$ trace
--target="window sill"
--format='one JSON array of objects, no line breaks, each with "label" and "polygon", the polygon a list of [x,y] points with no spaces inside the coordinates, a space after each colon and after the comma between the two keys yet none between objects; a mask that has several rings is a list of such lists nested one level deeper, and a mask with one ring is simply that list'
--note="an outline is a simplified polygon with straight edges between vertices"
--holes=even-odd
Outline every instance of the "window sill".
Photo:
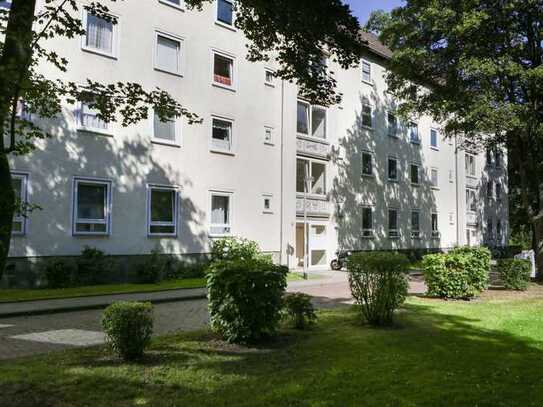
[{"label": "window sill", "polygon": [[419,141],[410,140],[410,144],[415,145],[420,147],[421,146],[421,142]]},{"label": "window sill", "polygon": [[374,127],[369,126],[365,125],[362,125],[361,127],[366,130],[370,131],[374,131]]},{"label": "window sill", "polygon": [[110,233],[108,232],[104,233],[84,232],[73,232],[72,235],[74,237],[103,237],[105,238],[110,236]]},{"label": "window sill", "polygon": [[177,148],[181,148],[181,146],[179,143],[164,141],[166,140],[155,139],[151,139],[151,143],[153,144],[167,146]]},{"label": "window sill", "polygon": [[376,238],[375,237],[372,233],[371,237],[370,235],[366,236],[362,235],[362,239],[372,240]]},{"label": "window sill", "polygon": [[89,128],[85,127],[78,127],[77,130],[79,132],[90,133],[96,135],[104,136],[109,137],[114,137],[114,135],[110,132],[106,130]]},{"label": "window sill", "polygon": [[177,238],[177,234],[154,234],[148,233],[147,237],[151,239],[154,238]]},{"label": "window sill", "polygon": [[233,152],[231,151],[229,151],[217,149],[210,148],[212,149],[208,150],[212,153],[217,154],[225,155],[229,156],[233,156],[237,155]]},{"label": "window sill", "polygon": [[118,58],[115,54],[111,53],[104,52],[96,49],[91,48],[84,46],[81,47],[82,51],[92,54],[98,55],[110,59],[114,60],[118,60]]},{"label": "window sill", "polygon": [[297,138],[309,141],[315,142],[326,145],[330,145],[330,142],[325,139],[327,138],[320,138],[307,135],[301,133],[297,133]]},{"label": "window sill", "polygon": [[[328,197],[326,195],[312,194],[308,193],[306,197],[308,199],[314,199],[324,201],[328,201]],[[303,199],[304,197],[304,193],[297,192],[297,198],[299,199]]]},{"label": "window sill", "polygon": [[397,179],[387,179],[387,182],[393,184],[398,184],[399,182],[399,180]]},{"label": "window sill", "polygon": [[434,146],[431,146],[430,149],[434,151],[439,151],[439,148]]},{"label": "window sill", "polygon": [[375,175],[373,174],[362,174],[360,175],[364,178],[373,179],[373,180],[375,179]]},{"label": "window sill", "polygon": [[388,134],[387,135],[390,139],[399,140],[400,137],[398,135]]},{"label": "window sill", "polygon": [[266,214],[274,214],[274,211],[270,210],[263,210],[263,212],[261,213]]},{"label": "window sill", "polygon": [[230,86],[222,84],[216,82],[212,82],[212,86],[218,88],[230,91],[235,93],[237,91],[235,87],[234,86]]},{"label": "window sill", "polygon": [[361,81],[362,83],[367,85],[373,87],[375,86],[373,82],[371,81],[364,80],[362,79]]},{"label": "window sill", "polygon": [[271,142],[264,142],[264,145],[271,146],[269,147],[275,146],[275,143]]},{"label": "window sill", "polygon": [[227,234],[214,234],[208,233],[208,237],[212,239],[219,239],[227,237],[231,237],[232,235],[231,233]]},{"label": "window sill", "polygon": [[179,72],[170,71],[170,70],[162,68],[155,66],[154,69],[155,71],[167,74],[178,77],[182,78],[184,77],[183,73]]},{"label": "window sill", "polygon": [[274,88],[277,86],[273,83],[263,82],[266,84],[264,85],[270,88]]},{"label": "window sill", "polygon": [[176,5],[164,0],[158,0],[160,4],[163,4],[172,8],[180,11],[185,12],[185,8],[184,7],[180,5]]},{"label": "window sill", "polygon": [[238,31],[236,27],[232,24],[225,23],[218,20],[215,20],[215,25],[229,30],[233,32],[237,32]]},{"label": "window sill", "polygon": [[411,186],[414,187],[420,187],[420,183],[415,183],[411,182]]},{"label": "window sill", "polygon": [[441,190],[440,189],[440,187],[435,186],[431,186],[431,189],[437,191]]}]

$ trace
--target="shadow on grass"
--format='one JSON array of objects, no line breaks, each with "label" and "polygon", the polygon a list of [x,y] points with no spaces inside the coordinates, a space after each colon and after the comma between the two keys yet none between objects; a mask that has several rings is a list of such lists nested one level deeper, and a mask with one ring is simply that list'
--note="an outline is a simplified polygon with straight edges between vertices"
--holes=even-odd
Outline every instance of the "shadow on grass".
[{"label": "shadow on grass", "polygon": [[301,332],[286,329],[277,341],[255,348],[229,347],[208,332],[163,337],[155,342],[146,360],[139,364],[102,363],[103,350],[98,348],[52,355],[33,360],[0,364],[0,405],[25,406],[42,399],[48,405],[141,405],[160,406],[183,405],[213,406],[226,405],[324,405],[328,406],[373,405],[541,405],[543,394],[540,377],[543,366],[543,330],[532,310],[519,305],[498,309],[492,304],[479,304],[477,313],[469,303],[449,303],[414,300],[404,306],[397,316],[397,325],[392,329],[371,329],[361,324],[357,310],[352,306],[321,312],[318,324],[313,330]]}]

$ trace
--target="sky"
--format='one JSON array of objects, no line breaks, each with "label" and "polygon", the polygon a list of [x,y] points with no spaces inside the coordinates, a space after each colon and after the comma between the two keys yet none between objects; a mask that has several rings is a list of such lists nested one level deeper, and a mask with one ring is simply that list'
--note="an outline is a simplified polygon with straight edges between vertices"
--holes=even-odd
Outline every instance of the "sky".
[{"label": "sky", "polygon": [[355,16],[359,18],[361,24],[365,24],[371,11],[381,9],[388,11],[395,7],[402,5],[402,0],[343,0],[349,4]]}]

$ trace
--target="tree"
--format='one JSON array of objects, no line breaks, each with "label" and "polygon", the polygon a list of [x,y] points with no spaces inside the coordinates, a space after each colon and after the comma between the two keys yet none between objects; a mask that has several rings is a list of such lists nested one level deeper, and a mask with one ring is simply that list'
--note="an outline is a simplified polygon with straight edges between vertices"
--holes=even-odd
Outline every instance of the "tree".
[{"label": "tree", "polygon": [[[106,122],[120,121],[124,127],[146,119],[151,106],[162,120],[183,116],[191,123],[199,122],[200,118],[161,89],[146,90],[137,83],[102,83],[89,80],[84,85],[43,77],[36,68],[41,61],[52,64],[62,71],[70,69],[65,57],[41,45],[46,40],[55,37],[73,38],[86,33],[81,20],[77,17],[80,5],[74,0],[47,0],[41,9],[36,11],[36,0],[12,0],[9,10],[0,10],[0,29],[3,35],[0,46],[0,128],[3,132],[0,138],[0,241],[0,271],[4,270],[10,245],[12,220],[15,211],[25,212],[30,209],[16,200],[11,181],[9,156],[27,154],[33,151],[35,139],[50,137],[47,133],[28,119],[28,114],[47,119],[60,114],[62,103],[84,102],[98,111],[98,117]],[[245,35],[249,41],[247,57],[249,61],[263,61],[275,57],[282,67],[275,73],[279,78],[297,82],[306,97],[312,101],[327,105],[339,102],[340,96],[335,91],[335,80],[332,72],[328,72],[322,65],[323,56],[330,54],[343,69],[357,64],[365,44],[360,40],[358,20],[351,15],[350,9],[339,0],[302,0],[294,2],[283,0],[237,0],[236,5],[236,25]],[[84,6],[89,13],[116,23],[105,4],[118,0],[93,1]],[[204,4],[214,0],[184,0],[188,8],[200,10]]]},{"label": "tree", "polygon": [[523,210],[533,225],[539,270],[543,271],[543,157],[543,0],[409,0],[405,5],[392,11],[388,19],[373,19],[372,29],[381,32],[381,40],[393,50],[393,56],[389,62],[390,73],[387,78],[390,92],[402,102],[400,111],[404,114],[428,114],[445,124],[444,130],[448,136],[459,135],[465,144],[473,148],[506,147],[512,172],[519,183],[516,187]]}]

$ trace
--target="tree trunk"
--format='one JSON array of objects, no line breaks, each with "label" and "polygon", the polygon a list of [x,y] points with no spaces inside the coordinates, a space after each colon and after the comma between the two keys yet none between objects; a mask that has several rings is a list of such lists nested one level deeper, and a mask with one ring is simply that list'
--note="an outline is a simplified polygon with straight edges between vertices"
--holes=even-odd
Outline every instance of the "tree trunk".
[{"label": "tree trunk", "polygon": [[536,268],[537,278],[541,279],[543,275],[543,212],[539,213],[533,220],[534,229],[534,233],[536,244],[535,252],[536,258]]},{"label": "tree trunk", "polygon": [[[29,76],[29,69],[32,59],[33,24],[36,0],[14,0],[9,11],[9,18],[5,33],[4,47],[1,51],[0,60],[0,276],[4,271],[10,246],[12,223],[15,199],[12,183],[8,158],[9,148],[13,147],[13,138],[8,126],[12,101],[19,98],[18,90],[21,85]],[[5,139],[10,139],[10,146],[5,145]]]}]

